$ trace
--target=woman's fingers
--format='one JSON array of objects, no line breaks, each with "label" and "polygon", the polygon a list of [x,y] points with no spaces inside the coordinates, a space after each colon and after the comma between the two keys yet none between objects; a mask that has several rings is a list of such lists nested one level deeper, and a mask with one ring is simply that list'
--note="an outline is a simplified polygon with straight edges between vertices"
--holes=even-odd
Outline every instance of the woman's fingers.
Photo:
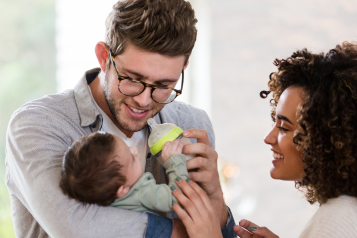
[{"label": "woman's fingers", "polygon": [[191,181],[187,183],[199,196],[204,205],[210,212],[214,213],[214,210],[211,203],[209,198],[205,191],[197,184],[195,182]]},{"label": "woman's fingers", "polygon": [[[234,226],[234,230],[236,233],[236,234],[242,238],[279,238],[278,236],[265,227],[260,227],[254,223],[244,219],[239,222],[239,226]],[[246,230],[242,229],[245,228]]]},{"label": "woman's fingers", "polygon": [[[176,191],[172,191],[173,194],[180,204],[184,207],[191,218],[193,220],[197,219],[200,215],[200,213],[198,209],[194,203],[188,198],[186,193],[187,192],[183,191],[186,195],[182,194],[180,190],[178,189],[174,190]],[[186,181],[182,182],[183,181],[182,179],[180,183],[187,183]],[[178,186],[181,188],[182,190],[182,186]]]},{"label": "woman's fingers", "polygon": [[192,224],[192,220],[190,216],[182,209],[178,203],[175,203],[172,208],[181,220],[185,226],[186,227],[190,224]]},{"label": "woman's fingers", "polygon": [[243,228],[238,225],[235,225],[233,228],[234,232],[241,238],[253,238],[253,234],[250,232],[249,232]]},{"label": "woman's fingers", "polygon": [[190,237],[201,238],[213,237],[218,238],[222,238],[222,235],[219,221],[213,210],[212,206],[210,205],[210,201],[206,193],[195,183],[191,181],[187,183],[186,181],[181,179],[181,180],[176,182],[177,184],[182,190],[184,194],[177,189],[172,192],[177,199],[182,205],[186,210],[182,209],[178,204],[173,205],[173,208],[177,215],[181,218],[183,223],[185,226]]},{"label": "woman's fingers", "polygon": [[[187,183],[186,181],[181,179],[180,181],[176,181],[176,183],[180,188],[183,192],[188,198],[197,208],[200,213],[208,211],[207,210],[207,208],[206,208],[204,203],[201,198],[201,195],[194,190],[190,185],[194,183],[194,182]],[[203,214],[206,215],[208,214]]]},{"label": "woman's fingers", "polygon": [[[255,226],[256,228],[258,227],[255,223],[248,221],[250,220],[242,219],[239,223],[240,226],[243,227],[249,231],[252,231],[255,230]],[[251,230],[251,226],[254,229],[252,230]]]}]

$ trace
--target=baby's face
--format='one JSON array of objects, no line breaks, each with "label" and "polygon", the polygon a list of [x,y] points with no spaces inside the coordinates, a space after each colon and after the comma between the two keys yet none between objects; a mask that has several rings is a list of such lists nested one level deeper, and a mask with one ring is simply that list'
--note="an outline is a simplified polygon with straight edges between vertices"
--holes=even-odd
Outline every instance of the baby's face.
[{"label": "baby's face", "polygon": [[142,171],[143,171],[141,162],[140,161],[140,157],[136,147],[128,147],[122,139],[115,135],[114,135],[116,142],[116,147],[114,151],[114,158],[118,159],[119,163],[123,166],[121,169],[121,174],[125,176],[127,181],[126,182],[126,186],[132,187],[142,175]]}]

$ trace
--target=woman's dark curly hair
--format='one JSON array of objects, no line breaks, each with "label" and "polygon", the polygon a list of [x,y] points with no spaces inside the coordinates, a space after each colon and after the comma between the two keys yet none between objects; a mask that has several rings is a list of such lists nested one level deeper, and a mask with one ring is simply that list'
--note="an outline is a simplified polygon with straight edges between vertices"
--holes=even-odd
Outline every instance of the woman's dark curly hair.
[{"label": "woman's dark curly hair", "polygon": [[338,45],[327,53],[313,54],[306,49],[296,51],[288,59],[275,59],[274,64],[279,70],[270,74],[268,85],[270,90],[261,92],[260,96],[265,99],[270,92],[274,92],[270,102],[272,107],[271,116],[274,122],[276,109],[279,99],[284,90],[291,86],[301,87],[304,92],[304,97],[297,111],[298,128],[294,135],[293,142],[302,149],[305,175],[301,182],[296,182],[295,187],[304,189],[307,200],[312,204],[316,202],[325,203],[328,199],[337,197],[343,194],[357,197],[357,74],[357,42],[343,42],[342,45]]}]

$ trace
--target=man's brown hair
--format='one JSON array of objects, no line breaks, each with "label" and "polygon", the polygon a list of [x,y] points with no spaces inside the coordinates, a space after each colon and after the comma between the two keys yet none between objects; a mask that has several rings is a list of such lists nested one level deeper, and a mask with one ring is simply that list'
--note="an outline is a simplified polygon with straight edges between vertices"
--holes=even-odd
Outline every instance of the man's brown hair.
[{"label": "man's brown hair", "polygon": [[113,135],[109,133],[96,132],[92,134],[86,135],[75,141],[65,154],[62,169],[62,177],[60,182],[60,186],[63,192],[70,197],[89,204],[96,204],[104,206],[110,205],[115,200],[117,189],[126,182],[126,178],[120,173],[121,166],[117,160],[113,159],[112,153],[113,154],[115,146],[115,139]]},{"label": "man's brown hair", "polygon": [[186,63],[191,53],[195,43],[197,34],[197,30],[195,26],[197,22],[194,11],[190,3],[184,0],[124,0],[118,2],[113,6],[113,10],[108,17],[106,23],[106,43],[114,56],[121,54],[125,49],[126,43],[130,43],[145,51],[154,52],[169,56],[186,56]]}]

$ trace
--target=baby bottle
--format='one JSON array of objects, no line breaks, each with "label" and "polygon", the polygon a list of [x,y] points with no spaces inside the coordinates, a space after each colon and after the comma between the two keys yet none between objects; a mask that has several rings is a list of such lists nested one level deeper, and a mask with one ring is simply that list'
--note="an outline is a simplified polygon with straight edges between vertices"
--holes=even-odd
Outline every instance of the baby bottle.
[{"label": "baby bottle", "polygon": [[[151,118],[149,118],[147,122],[151,128],[151,133],[148,139],[148,144],[150,148],[152,154],[155,155],[161,152],[162,149],[166,142],[170,141],[174,141],[176,139],[180,139],[185,145],[187,144],[191,144],[191,141],[189,139],[182,136],[183,130],[179,127],[171,123],[168,123],[158,124]],[[187,160],[191,159],[195,157],[195,155],[189,154],[185,155]],[[161,158],[161,154],[158,158],[158,161],[162,164]]]}]

